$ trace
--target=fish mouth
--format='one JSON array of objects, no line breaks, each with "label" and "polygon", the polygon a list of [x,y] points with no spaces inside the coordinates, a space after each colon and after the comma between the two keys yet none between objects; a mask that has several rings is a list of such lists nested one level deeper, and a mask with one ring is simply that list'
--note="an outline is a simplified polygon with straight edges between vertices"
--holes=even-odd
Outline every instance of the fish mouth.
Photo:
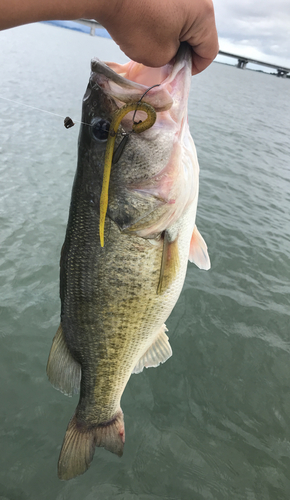
[{"label": "fish mouth", "polygon": [[166,111],[171,110],[170,116],[176,121],[178,116],[180,117],[180,110],[184,107],[187,100],[190,86],[192,63],[190,46],[186,43],[182,43],[175,57],[167,64],[159,68],[146,67],[142,64],[131,61],[123,65],[112,62],[103,62],[96,58],[91,61],[91,80],[99,85],[106,94],[114,99],[118,107],[120,107],[127,103],[137,102],[141,100],[153,106],[156,112]]}]

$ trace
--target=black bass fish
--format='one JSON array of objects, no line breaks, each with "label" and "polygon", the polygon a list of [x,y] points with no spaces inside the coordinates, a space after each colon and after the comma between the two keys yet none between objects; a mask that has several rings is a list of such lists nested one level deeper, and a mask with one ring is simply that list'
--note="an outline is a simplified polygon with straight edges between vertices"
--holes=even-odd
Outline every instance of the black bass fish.
[{"label": "black bass fish", "polygon": [[[195,224],[199,185],[199,166],[187,119],[187,103],[191,79],[191,53],[187,46],[182,45],[176,57],[162,68],[148,68],[133,61],[123,65],[92,60],[90,80],[83,101],[82,123],[79,138],[78,164],[73,187],[69,217],[65,239],[61,254],[60,274],[61,322],[53,342],[47,366],[48,377],[56,388],[69,395],[80,391],[79,403],[67,429],[59,458],[58,472],[60,479],[69,479],[86,471],[93,458],[95,446],[101,446],[121,457],[125,439],[124,419],[120,404],[121,396],[132,373],[164,363],[172,354],[166,331],[165,323],[181,293],[189,260],[202,269],[210,269],[207,247]],[[115,136],[115,151],[108,187],[108,200],[103,223],[100,219],[100,201],[103,183],[105,157],[110,134]],[[140,134],[131,131],[148,117],[145,111],[139,108],[143,102],[156,114],[156,122]],[[131,104],[135,110],[124,116],[115,134],[111,125],[120,109]]]}]

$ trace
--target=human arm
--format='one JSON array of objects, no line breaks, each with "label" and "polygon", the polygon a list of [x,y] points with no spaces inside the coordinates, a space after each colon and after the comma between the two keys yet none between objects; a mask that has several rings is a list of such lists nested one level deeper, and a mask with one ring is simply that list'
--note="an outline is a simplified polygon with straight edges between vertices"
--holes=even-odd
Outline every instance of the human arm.
[{"label": "human arm", "polygon": [[149,66],[157,67],[166,64],[176,53],[181,41],[187,41],[192,48],[193,74],[199,73],[209,65],[218,53],[218,42],[212,0],[61,0],[0,0],[0,29],[5,29],[20,25],[44,20],[89,18],[98,20],[108,31],[119,46],[131,59]]}]

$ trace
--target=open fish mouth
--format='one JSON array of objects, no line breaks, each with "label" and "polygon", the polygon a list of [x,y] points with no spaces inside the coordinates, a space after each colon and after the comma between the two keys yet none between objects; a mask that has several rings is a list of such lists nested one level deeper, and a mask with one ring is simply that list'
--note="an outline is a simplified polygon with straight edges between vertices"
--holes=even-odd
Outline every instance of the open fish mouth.
[{"label": "open fish mouth", "polygon": [[170,116],[176,121],[180,114],[181,109],[185,107],[183,102],[187,101],[191,79],[191,70],[192,66],[191,55],[191,49],[186,43],[182,43],[176,56],[167,64],[160,68],[150,68],[138,63],[131,61],[123,65],[112,62],[103,62],[96,58],[92,59],[91,66],[92,73],[91,79],[99,85],[107,95],[115,99],[119,107],[126,103],[138,102],[144,95],[148,88],[153,87],[146,95],[143,101],[154,107],[156,112],[171,110]]}]

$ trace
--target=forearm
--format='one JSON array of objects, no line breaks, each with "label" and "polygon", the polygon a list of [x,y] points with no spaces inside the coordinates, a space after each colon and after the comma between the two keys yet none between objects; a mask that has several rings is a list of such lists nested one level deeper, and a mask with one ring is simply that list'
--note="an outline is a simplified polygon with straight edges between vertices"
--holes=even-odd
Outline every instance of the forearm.
[{"label": "forearm", "polygon": [[112,14],[116,0],[26,0],[0,0],[0,30],[6,29],[25,24],[47,20],[52,20],[59,19],[64,20],[84,18],[94,18],[101,22],[102,19],[105,19]]},{"label": "forearm", "polygon": [[24,24],[53,19],[71,20],[82,18],[94,19],[100,22],[108,31],[112,37],[129,58],[149,66],[161,66],[169,62],[176,53],[181,41],[188,42],[192,49],[192,72],[195,74],[205,69],[212,61],[218,53],[218,42],[212,0],[0,0],[0,30]]}]

